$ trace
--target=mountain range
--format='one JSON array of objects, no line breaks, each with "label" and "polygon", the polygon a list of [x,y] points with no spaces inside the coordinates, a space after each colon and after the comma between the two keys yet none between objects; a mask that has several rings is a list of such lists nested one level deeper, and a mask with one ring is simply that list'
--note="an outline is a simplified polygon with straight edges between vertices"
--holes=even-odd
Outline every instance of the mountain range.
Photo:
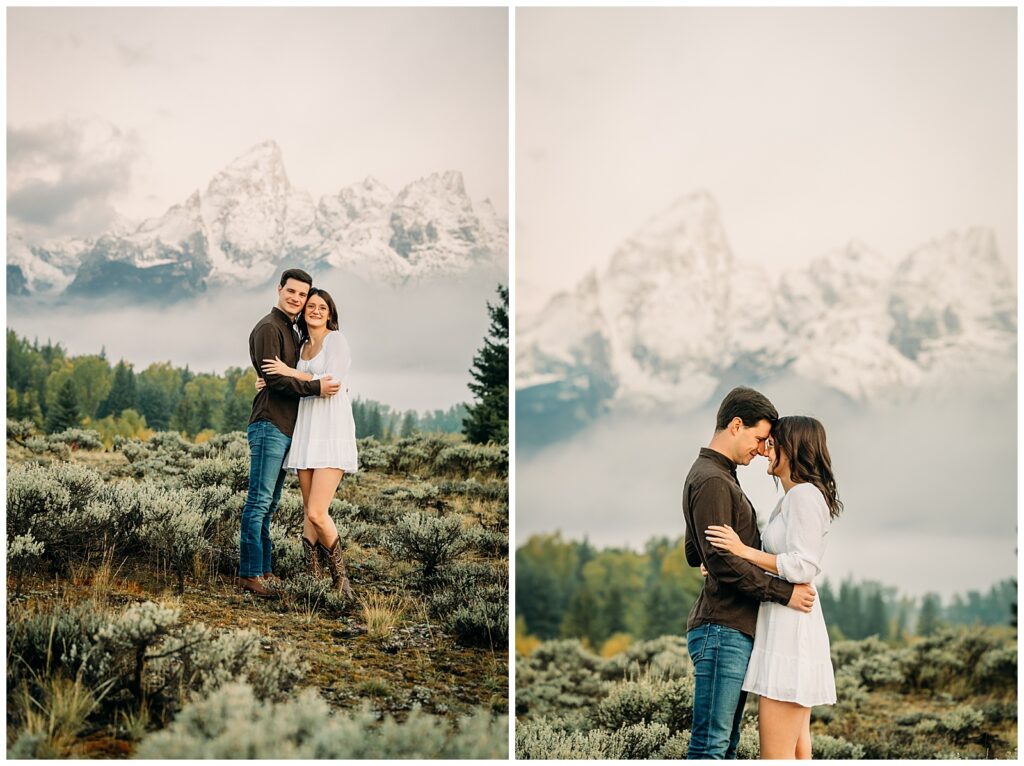
[{"label": "mountain range", "polygon": [[315,272],[336,268],[365,279],[397,285],[419,280],[461,274],[478,268],[507,270],[508,226],[487,200],[474,203],[467,194],[460,172],[436,173],[411,183],[396,194],[372,177],[315,201],[308,193],[290,185],[278,144],[268,140],[243,154],[214,176],[205,187],[159,216],[134,224],[121,220],[99,238],[29,241],[23,232],[9,230],[7,263],[8,295],[60,295],[70,298],[130,291],[137,296],[163,300],[187,298],[216,286],[256,287],[273,281],[284,267],[297,266]]},{"label": "mountain range", "polygon": [[886,258],[857,240],[820,256],[805,266],[775,274],[735,259],[713,197],[701,190],[685,196],[646,223],[616,249],[606,267],[590,271],[573,289],[554,296],[541,310],[517,316],[517,412],[520,433],[529,432],[529,423],[544,424],[544,431],[575,428],[609,410],[695,410],[732,385],[796,376],[860,404],[879,398],[893,400],[927,387],[978,375],[989,378],[1016,374],[1016,282],[1000,255],[991,229],[979,228],[949,233],[921,245],[899,259]]}]

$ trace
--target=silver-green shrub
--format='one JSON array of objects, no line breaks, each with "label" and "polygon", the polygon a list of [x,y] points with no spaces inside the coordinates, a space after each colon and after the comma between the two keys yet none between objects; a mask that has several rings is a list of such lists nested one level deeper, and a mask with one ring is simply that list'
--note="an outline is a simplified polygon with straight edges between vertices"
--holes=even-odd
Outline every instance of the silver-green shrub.
[{"label": "silver-green shrub", "polygon": [[249,458],[245,457],[215,457],[198,460],[186,472],[183,477],[184,486],[195,488],[207,487],[213,485],[222,485],[234,492],[247,491],[249,481]]},{"label": "silver-green shrub", "polygon": [[260,700],[247,683],[232,683],[185,708],[167,729],[150,735],[141,741],[136,752],[137,758],[201,758],[292,759],[303,758],[336,759],[401,758],[408,759],[507,758],[507,717],[492,719],[485,714],[462,720],[455,728],[445,719],[423,714],[416,707],[405,722],[399,723],[389,717],[379,724],[377,715],[365,706],[360,711],[332,716],[329,706],[313,689],[307,689],[296,699],[278,703]]},{"label": "silver-green shrub", "polygon": [[22,444],[37,433],[36,425],[30,420],[26,419],[13,419],[7,418],[7,440]]},{"label": "silver-green shrub", "polygon": [[60,444],[67,445],[70,449],[104,450],[104,444],[98,432],[90,429],[72,428],[49,435],[46,440],[51,444]]},{"label": "silver-green shrub", "polygon": [[399,518],[384,542],[391,555],[397,559],[412,561],[418,564],[421,583],[427,587],[434,585],[441,569],[452,562],[469,548],[469,541],[463,528],[461,516],[455,515],[443,517],[412,511]]},{"label": "silver-green shrub", "polygon": [[834,737],[827,735],[813,735],[811,739],[812,753],[813,758],[824,760],[859,760],[864,758],[865,750],[862,746],[851,743],[840,737]]},{"label": "silver-green shrub", "polygon": [[664,723],[673,734],[691,728],[694,693],[693,678],[661,680],[648,674],[638,679],[611,685],[609,694],[593,709],[593,718],[595,726],[606,729],[616,729],[629,725],[646,722]]},{"label": "silver-green shrub", "polygon": [[538,721],[529,720],[516,723],[516,759],[638,760],[655,758],[672,738],[668,726],[656,723],[643,723],[631,725],[615,731],[596,729],[588,731],[566,731],[553,726],[543,719]]}]

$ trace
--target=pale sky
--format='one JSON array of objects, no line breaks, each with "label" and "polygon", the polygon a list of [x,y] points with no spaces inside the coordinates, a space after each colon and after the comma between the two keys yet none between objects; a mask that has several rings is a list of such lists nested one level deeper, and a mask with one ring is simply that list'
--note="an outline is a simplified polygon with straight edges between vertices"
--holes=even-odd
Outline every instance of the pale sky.
[{"label": "pale sky", "polygon": [[373,175],[395,191],[431,172],[461,170],[472,199],[490,198],[500,215],[508,212],[508,27],[505,8],[16,8],[7,10],[8,214],[57,230],[80,230],[99,227],[112,209],[133,219],[154,216],[183,201],[238,155],[268,138],[278,142],[291,183],[317,198]]},{"label": "pale sky", "polygon": [[642,224],[684,194],[703,188],[716,198],[725,230],[737,260],[788,269],[857,238],[894,261],[930,239],[977,224],[993,228],[1001,252],[1015,273],[1017,160],[1016,9],[913,8],[549,9],[529,8],[517,10],[517,299],[522,306],[575,283],[590,267],[604,268],[616,247]]}]

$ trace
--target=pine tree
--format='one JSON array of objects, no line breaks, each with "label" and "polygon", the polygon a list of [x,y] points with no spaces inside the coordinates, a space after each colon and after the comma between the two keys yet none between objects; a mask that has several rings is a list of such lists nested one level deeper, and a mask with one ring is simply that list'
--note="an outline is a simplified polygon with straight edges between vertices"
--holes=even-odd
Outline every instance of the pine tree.
[{"label": "pine tree", "polygon": [[940,626],[940,620],[941,604],[938,595],[933,593],[928,593],[924,598],[917,625],[917,634],[921,636],[929,636],[934,634]]},{"label": "pine tree", "polygon": [[468,384],[477,401],[469,407],[467,416],[463,421],[463,431],[471,443],[503,442],[508,442],[508,421],[509,415],[508,382],[509,360],[508,337],[508,286],[499,285],[497,289],[500,302],[486,305],[490,316],[489,337],[485,338],[484,345],[474,358],[473,368],[469,371],[475,381]]},{"label": "pine tree", "polygon": [[382,441],[384,437],[384,427],[382,414],[379,406],[375,404],[370,407],[367,417],[367,435],[375,438]]},{"label": "pine tree", "polygon": [[881,591],[876,589],[868,598],[866,607],[865,626],[865,635],[876,635],[883,640],[887,639],[889,629],[887,612]]},{"label": "pine tree", "polygon": [[135,375],[132,367],[121,359],[115,368],[113,380],[110,392],[101,404],[96,417],[101,418],[111,415],[117,417],[125,409],[139,409]]},{"label": "pine tree", "polygon": [[411,411],[408,411],[403,419],[401,429],[401,435],[403,438],[412,436],[417,429],[417,420],[415,412]]},{"label": "pine tree", "polygon": [[57,433],[69,428],[81,426],[81,417],[77,395],[73,381],[69,377],[59,390],[56,402],[50,408],[46,423],[46,433]]}]

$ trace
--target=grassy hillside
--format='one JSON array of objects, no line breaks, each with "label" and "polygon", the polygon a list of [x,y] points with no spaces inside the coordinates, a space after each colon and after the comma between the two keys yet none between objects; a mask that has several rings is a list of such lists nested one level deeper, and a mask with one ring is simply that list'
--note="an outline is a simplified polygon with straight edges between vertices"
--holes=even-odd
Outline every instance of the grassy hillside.
[{"label": "grassy hillside", "polygon": [[71,431],[43,438],[23,423],[8,423],[8,755],[12,757],[331,757],[504,758],[507,754],[508,515],[506,447],[471,446],[452,437],[411,437],[390,445],[360,441],[361,472],[344,478],[330,509],[343,538],[355,599],[347,602],[330,592],[330,580],[315,581],[302,573],[301,498],[291,476],[272,524],[275,571],[284,581],[276,601],[258,600],[235,589],[240,514],[247,484],[248,462],[245,435],[232,432],[195,445],[173,433],[159,433],[145,441],[117,438],[108,452],[93,432]]}]

